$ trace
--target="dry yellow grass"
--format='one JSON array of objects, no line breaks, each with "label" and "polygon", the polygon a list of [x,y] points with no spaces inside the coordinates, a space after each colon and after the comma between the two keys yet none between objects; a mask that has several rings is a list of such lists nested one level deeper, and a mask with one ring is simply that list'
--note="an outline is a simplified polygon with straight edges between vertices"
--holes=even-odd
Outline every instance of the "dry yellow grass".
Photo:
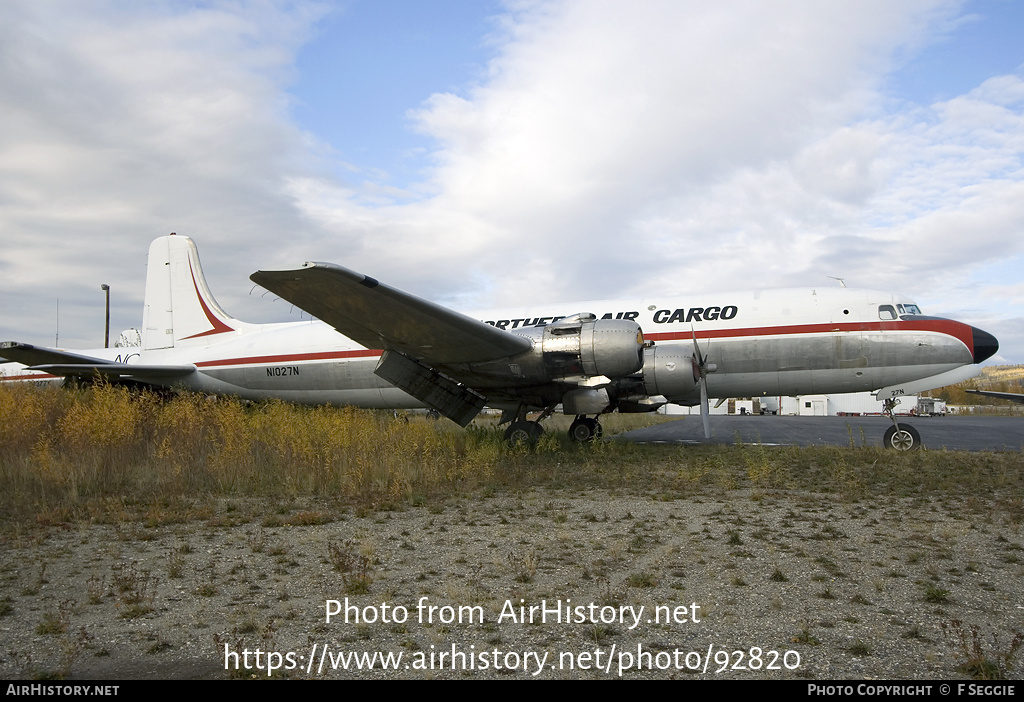
[{"label": "dry yellow grass", "polygon": [[372,495],[377,499],[404,500],[417,490],[428,490],[451,481],[486,479],[504,451],[488,430],[462,431],[447,423],[351,409],[309,408],[278,402],[251,405],[230,399],[212,399],[186,393],[165,402],[150,394],[104,385],[78,390],[39,389],[26,385],[5,385],[0,390],[0,482],[7,502],[72,506],[94,498],[129,495],[136,499],[183,498],[204,494],[233,495],[330,495],[352,499]]},{"label": "dry yellow grass", "polygon": [[[349,408],[303,407],[280,402],[252,403],[184,394],[165,401],[150,394],[104,385],[78,390],[38,389],[29,385],[0,385],[0,506],[9,522],[132,519],[161,523],[187,519],[209,511],[209,505],[222,498],[247,497],[286,501],[296,497],[327,498],[374,507],[485,492],[499,486],[516,489],[540,485],[578,489],[598,487],[683,497],[703,492],[745,487],[761,491],[797,489],[832,492],[847,500],[876,494],[996,494],[1019,512],[1024,461],[1019,453],[916,452],[912,455],[862,447],[643,446],[617,440],[575,446],[558,427],[568,419],[555,416],[535,449],[509,449],[492,417],[464,430],[450,422]],[[656,421],[656,417],[609,415],[604,421],[607,434]]]}]

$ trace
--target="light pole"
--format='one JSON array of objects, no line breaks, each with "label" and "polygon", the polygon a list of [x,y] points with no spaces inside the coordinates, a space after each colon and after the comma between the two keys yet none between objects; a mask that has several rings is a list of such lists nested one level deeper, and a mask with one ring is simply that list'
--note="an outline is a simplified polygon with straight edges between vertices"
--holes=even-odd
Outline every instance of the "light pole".
[{"label": "light pole", "polygon": [[104,348],[109,348],[109,333],[110,311],[110,289],[108,284],[101,284],[101,289],[106,293],[105,316],[105,325]]}]

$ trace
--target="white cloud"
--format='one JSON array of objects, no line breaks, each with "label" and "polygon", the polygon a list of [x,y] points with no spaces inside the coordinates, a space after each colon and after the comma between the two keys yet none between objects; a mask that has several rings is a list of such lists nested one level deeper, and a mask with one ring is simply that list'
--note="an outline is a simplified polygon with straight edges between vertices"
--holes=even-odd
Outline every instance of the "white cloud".
[{"label": "white cloud", "polygon": [[[96,336],[79,318],[94,316],[100,281],[112,284],[116,324],[139,324],[146,249],[152,237],[179,229],[226,248],[204,247],[214,261],[247,242],[267,244],[296,223],[293,206],[280,186],[287,172],[308,166],[303,135],[288,124],[284,89],[293,55],[321,10],[310,4],[216,3],[201,6],[68,1],[62,2],[7,2],[0,5],[0,205],[0,222],[4,238],[0,267],[10,277],[0,289],[6,300],[19,296],[20,306],[5,305],[2,323],[6,338],[52,336],[53,314],[38,314],[38,305],[52,308],[54,295],[66,299],[62,320],[70,345]],[[244,267],[237,269],[239,288],[245,289]]]},{"label": "white cloud", "polygon": [[[50,264],[54,279],[90,279],[83,271],[120,270],[141,293],[141,261],[150,237],[175,229],[195,236],[224,307],[240,315],[265,314],[266,306],[240,301],[252,268],[293,265],[307,259],[334,260],[433,299],[465,307],[547,299],[580,299],[740,286],[820,285],[836,274],[852,285],[894,288],[955,314],[997,259],[1024,255],[1018,234],[1022,220],[1022,79],[1015,75],[993,77],[968,94],[923,107],[884,93],[888,77],[908,55],[957,24],[959,3],[935,1],[837,3],[566,0],[509,3],[486,73],[463,91],[436,94],[409,113],[414,127],[437,142],[424,181],[402,192],[373,180],[371,166],[344,166],[346,182],[338,181],[330,149],[291,126],[285,92],[295,52],[321,12],[315,5],[262,3],[164,11],[152,4],[124,16],[122,4],[99,4],[106,12],[85,12],[69,1],[47,16],[35,3],[9,3],[0,8],[0,100],[18,107],[0,114],[0,224],[11,246],[0,256],[0,273]],[[985,299],[1011,319],[1024,316],[1020,300],[994,294]],[[92,242],[134,256],[102,269]],[[52,261],[60,231],[76,233]],[[9,315],[0,327],[17,328]]]}]

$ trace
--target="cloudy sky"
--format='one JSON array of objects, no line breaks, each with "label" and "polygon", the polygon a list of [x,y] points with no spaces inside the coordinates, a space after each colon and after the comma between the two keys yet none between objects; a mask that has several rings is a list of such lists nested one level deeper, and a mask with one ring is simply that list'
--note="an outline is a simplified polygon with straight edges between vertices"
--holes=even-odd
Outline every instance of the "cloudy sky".
[{"label": "cloudy sky", "polygon": [[0,338],[80,349],[102,345],[103,282],[112,285],[112,331],[140,325],[146,254],[151,239],[173,231],[197,240],[209,284],[226,310],[250,322],[297,319],[296,312],[247,281],[254,269],[291,267],[311,259],[340,263],[425,297],[463,309],[548,300],[579,300],[757,287],[846,285],[898,291],[916,299],[927,313],[954,317],[995,333],[1002,346],[996,362],[1024,363],[1024,3],[1007,0],[858,0],[849,2],[621,0],[352,0],[348,1],[4,0],[0,16]]}]

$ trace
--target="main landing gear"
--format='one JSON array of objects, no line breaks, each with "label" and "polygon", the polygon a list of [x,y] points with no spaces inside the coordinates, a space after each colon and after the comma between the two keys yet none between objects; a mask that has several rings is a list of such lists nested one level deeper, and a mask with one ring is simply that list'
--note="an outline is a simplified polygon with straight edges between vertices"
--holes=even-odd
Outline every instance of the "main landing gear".
[{"label": "main landing gear", "polygon": [[[511,422],[504,434],[505,439],[511,446],[522,445],[527,445],[531,446],[537,443],[544,431],[540,422],[551,414],[552,407],[542,413],[535,421],[530,421],[525,418],[525,409],[518,412],[515,420]],[[589,418],[584,415],[577,415],[570,427],[568,433],[571,439],[578,443],[590,442],[603,436],[603,429],[597,418]]]},{"label": "main landing gear", "polygon": [[600,439],[603,434],[603,429],[597,418],[589,418],[584,415],[578,415],[572,423],[568,432],[571,439],[576,442],[581,443],[588,442],[596,439]]},{"label": "main landing gear", "polygon": [[514,447],[520,445],[532,446],[536,444],[544,430],[539,421],[529,421],[525,420],[521,420],[513,421],[506,430],[504,437],[507,443]]},{"label": "main landing gear", "polygon": [[899,401],[894,398],[884,400],[883,414],[889,417],[893,421],[893,426],[887,429],[883,437],[883,446],[901,451],[915,450],[921,448],[921,438],[919,432],[912,426],[905,423],[899,424],[895,415],[894,410]]},{"label": "main landing gear", "polygon": [[534,421],[526,420],[527,409],[525,405],[521,405],[515,410],[505,410],[499,424],[512,420],[505,432],[504,437],[507,443],[514,447],[519,445],[532,446],[537,443],[544,431],[540,422],[551,414],[554,409],[553,405],[547,408]]}]

